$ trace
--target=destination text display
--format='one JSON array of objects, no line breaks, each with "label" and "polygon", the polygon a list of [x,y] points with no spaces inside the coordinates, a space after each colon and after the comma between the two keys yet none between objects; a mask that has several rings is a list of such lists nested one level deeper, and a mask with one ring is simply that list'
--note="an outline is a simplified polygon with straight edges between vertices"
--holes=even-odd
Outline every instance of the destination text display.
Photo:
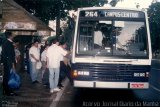
[{"label": "destination text display", "polygon": [[80,13],[80,17],[87,17],[85,18],[90,17],[96,17],[94,18],[99,17],[108,17],[111,18],[109,17],[120,18],[144,18],[145,17],[143,12],[138,11],[134,11],[128,10],[129,11],[123,10],[125,11],[121,10],[88,10],[84,11],[81,11]]}]

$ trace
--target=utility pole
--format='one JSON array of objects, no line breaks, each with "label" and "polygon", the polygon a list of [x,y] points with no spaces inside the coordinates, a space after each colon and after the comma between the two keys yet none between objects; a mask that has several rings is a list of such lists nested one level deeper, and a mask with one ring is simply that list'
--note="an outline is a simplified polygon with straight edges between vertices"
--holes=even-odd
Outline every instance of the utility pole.
[{"label": "utility pole", "polygon": [[57,10],[56,23],[56,36],[59,37],[60,35],[60,4],[61,4],[59,0],[56,0],[57,4]]}]

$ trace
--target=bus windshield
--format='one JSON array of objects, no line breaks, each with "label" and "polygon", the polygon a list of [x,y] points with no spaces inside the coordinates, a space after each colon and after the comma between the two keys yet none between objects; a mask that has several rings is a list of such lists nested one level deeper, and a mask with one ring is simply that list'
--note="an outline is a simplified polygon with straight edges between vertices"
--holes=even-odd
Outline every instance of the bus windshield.
[{"label": "bus windshield", "polygon": [[123,58],[147,58],[149,57],[148,48],[148,42],[147,34],[146,25],[144,20],[129,20],[121,18],[122,19],[114,18],[115,19],[110,18],[106,19],[102,18],[81,18],[79,21],[77,35],[78,35],[77,40],[77,48],[76,55],[79,56],[99,56]]}]

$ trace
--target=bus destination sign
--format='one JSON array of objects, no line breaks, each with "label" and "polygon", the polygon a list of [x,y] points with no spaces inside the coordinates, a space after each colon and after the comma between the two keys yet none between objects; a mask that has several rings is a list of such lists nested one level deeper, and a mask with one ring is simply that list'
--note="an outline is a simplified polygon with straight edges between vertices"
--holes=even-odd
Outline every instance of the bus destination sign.
[{"label": "bus destination sign", "polygon": [[85,11],[81,11],[80,13],[80,17],[107,17],[112,18],[110,17],[121,18],[144,18],[144,13],[143,12],[135,11],[129,11],[131,10],[128,11],[124,10],[126,11],[120,10],[97,10],[99,11],[93,10],[87,10]]}]

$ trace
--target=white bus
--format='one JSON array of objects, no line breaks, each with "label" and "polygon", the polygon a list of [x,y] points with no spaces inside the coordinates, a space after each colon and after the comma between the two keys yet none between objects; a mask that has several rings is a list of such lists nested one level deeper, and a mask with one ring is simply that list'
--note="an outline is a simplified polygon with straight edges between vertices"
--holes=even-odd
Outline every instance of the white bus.
[{"label": "white bus", "polygon": [[151,49],[151,44],[149,27],[147,14],[145,10],[131,9],[117,8],[95,7],[89,8],[79,8],[77,18],[73,42],[72,67],[73,81],[74,87],[89,88],[113,88],[136,89],[147,89],[149,86],[149,75],[151,63],[152,56]]}]

